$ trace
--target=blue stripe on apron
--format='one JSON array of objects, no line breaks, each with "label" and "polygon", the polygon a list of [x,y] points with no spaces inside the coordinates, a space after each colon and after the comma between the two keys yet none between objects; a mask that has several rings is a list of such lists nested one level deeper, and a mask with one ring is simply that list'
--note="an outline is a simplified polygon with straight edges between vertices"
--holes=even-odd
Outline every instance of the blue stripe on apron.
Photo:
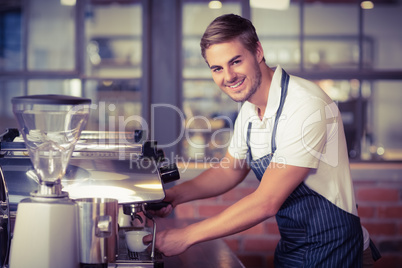
[{"label": "blue stripe on apron", "polygon": [[[276,218],[281,237],[275,252],[275,267],[351,267],[362,267],[363,235],[360,220],[358,217],[339,208],[330,202],[324,197],[312,190],[302,182],[290,195],[285,201],[278,212]],[[261,181],[264,173],[271,161],[273,154],[276,150],[275,138],[278,120],[281,114],[287,92],[289,76],[283,69],[281,84],[281,98],[279,107],[276,115],[271,144],[271,153],[257,160],[252,160],[251,149],[249,144],[252,122],[248,124],[247,143],[249,148],[247,157],[250,166],[256,175],[257,179]]]}]

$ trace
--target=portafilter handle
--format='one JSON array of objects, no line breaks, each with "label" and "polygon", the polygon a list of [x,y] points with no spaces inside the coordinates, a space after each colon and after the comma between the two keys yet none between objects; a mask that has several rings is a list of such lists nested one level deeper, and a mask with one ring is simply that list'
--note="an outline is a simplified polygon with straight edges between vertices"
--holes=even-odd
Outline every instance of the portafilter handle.
[{"label": "portafilter handle", "polygon": [[171,204],[170,202],[161,201],[163,202],[153,203],[149,203],[145,204],[145,209],[148,210],[152,210],[156,211],[168,206],[168,205],[172,205]]},{"label": "portafilter handle", "polygon": [[141,212],[144,212],[144,214],[149,210],[159,210],[163,208],[164,207],[166,207],[172,203],[163,201],[162,202],[152,203],[131,204],[124,204],[123,207],[123,213],[126,215],[130,215]]}]

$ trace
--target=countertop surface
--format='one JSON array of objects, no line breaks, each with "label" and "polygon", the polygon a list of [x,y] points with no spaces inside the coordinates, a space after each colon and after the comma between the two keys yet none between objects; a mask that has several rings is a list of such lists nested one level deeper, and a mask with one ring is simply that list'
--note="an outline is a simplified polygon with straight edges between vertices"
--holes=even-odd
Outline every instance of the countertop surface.
[{"label": "countertop surface", "polygon": [[[216,240],[208,241],[194,245],[180,255],[169,257],[163,257],[164,263],[164,268],[215,268],[243,268],[245,267],[222,239],[217,239]],[[183,227],[191,223],[191,221],[170,219],[157,219],[157,228],[158,230]]]}]

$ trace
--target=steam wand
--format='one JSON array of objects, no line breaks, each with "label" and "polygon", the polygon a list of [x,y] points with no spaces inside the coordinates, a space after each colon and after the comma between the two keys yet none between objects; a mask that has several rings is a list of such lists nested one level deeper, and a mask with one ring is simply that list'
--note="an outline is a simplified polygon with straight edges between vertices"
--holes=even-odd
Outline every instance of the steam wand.
[{"label": "steam wand", "polygon": [[148,212],[145,208],[145,204],[143,202],[142,207],[142,209],[144,214],[147,218],[153,222],[153,231],[152,244],[151,255],[151,259],[154,259],[155,255],[155,248],[156,230],[156,221],[154,219],[152,214]]}]

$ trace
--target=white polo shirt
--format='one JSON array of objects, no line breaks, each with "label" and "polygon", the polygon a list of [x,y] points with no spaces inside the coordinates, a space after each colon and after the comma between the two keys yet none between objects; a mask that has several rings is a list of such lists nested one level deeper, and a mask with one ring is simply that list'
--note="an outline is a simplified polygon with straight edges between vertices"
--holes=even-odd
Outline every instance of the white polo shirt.
[{"label": "white polo shirt", "polygon": [[[340,208],[352,214],[357,215],[354,193],[350,172],[348,156],[342,120],[337,106],[322,89],[312,82],[301,78],[290,75],[288,91],[278,125],[275,139],[277,148],[271,161],[271,165],[291,165],[312,168],[305,180],[305,184],[310,188],[323,196]],[[235,123],[234,131],[228,151],[234,158],[246,159],[248,147],[246,143],[248,123],[252,121],[252,127],[250,135],[250,143],[252,158],[255,160],[271,153],[271,139],[276,113],[280,102],[282,69],[279,65],[275,71],[270,88],[266,110],[262,120],[258,116],[257,106],[247,101],[243,104]],[[368,245],[368,232],[363,228],[366,249]]]}]

